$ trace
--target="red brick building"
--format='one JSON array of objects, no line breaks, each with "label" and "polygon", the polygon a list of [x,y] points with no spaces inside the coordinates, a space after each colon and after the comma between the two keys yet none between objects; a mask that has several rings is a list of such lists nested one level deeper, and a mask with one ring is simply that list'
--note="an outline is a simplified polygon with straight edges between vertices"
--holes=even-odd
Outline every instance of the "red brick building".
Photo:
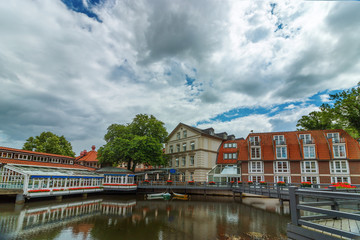
[{"label": "red brick building", "polygon": [[252,133],[248,135],[246,139],[241,139],[224,141],[220,147],[217,159],[217,165],[208,175],[209,181],[229,181],[233,180],[252,181],[257,182],[261,181],[272,182],[282,181],[296,183],[307,181],[314,183],[348,182],[354,184],[360,184],[360,147],[359,143],[343,130],[313,130],[311,131],[275,132],[265,133]]}]

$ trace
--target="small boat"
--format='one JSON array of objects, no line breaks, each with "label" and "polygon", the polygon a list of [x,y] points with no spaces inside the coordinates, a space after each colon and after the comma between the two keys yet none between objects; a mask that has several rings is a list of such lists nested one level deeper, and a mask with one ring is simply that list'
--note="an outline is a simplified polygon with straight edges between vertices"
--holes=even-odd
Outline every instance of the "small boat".
[{"label": "small boat", "polygon": [[173,193],[173,197],[174,199],[189,200],[189,196],[190,195],[186,194]]},{"label": "small boat", "polygon": [[165,193],[160,193],[146,194],[146,198],[149,199],[162,199],[169,200],[171,198],[171,194],[169,193],[163,192]]}]

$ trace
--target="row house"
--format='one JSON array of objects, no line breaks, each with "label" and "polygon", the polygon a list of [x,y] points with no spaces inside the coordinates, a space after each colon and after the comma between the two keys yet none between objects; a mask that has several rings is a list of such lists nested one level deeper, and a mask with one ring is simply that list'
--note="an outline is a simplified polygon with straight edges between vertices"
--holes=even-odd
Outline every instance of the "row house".
[{"label": "row house", "polygon": [[207,181],[207,174],[216,164],[217,154],[220,146],[224,140],[234,139],[235,135],[229,135],[225,132],[216,134],[213,128],[201,129],[181,123],[179,123],[175,129],[169,134],[167,143],[165,145],[165,153],[169,158],[169,167],[180,171],[182,176],[181,179],[187,181],[191,180],[200,181]]},{"label": "row house", "polygon": [[[275,182],[282,181],[290,183],[308,182],[317,183],[350,182],[348,183],[360,184],[360,147],[358,142],[354,139],[344,130],[312,130],[310,131],[276,132],[264,133],[250,133],[246,139],[240,139],[232,141],[224,141],[219,150],[217,161],[217,166],[209,172],[208,176],[209,180],[220,181],[238,180],[258,182],[262,181],[271,182]],[[228,148],[229,144],[233,144],[236,143],[233,148]]]}]

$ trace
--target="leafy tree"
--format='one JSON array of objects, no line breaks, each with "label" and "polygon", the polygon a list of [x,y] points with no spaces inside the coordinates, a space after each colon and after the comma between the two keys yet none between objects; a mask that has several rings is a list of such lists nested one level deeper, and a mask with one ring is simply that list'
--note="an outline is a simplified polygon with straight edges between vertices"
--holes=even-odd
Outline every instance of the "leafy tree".
[{"label": "leafy tree", "polygon": [[360,134],[360,82],[357,86],[349,90],[345,90],[339,93],[335,94],[330,94],[330,100],[334,101],[332,105],[324,104],[320,107],[320,111],[316,111],[312,112],[298,120],[297,124],[298,130],[305,130],[328,129],[342,129],[346,130],[349,134],[355,138],[359,138]]},{"label": "leafy tree", "polygon": [[73,152],[71,143],[67,141],[65,137],[64,136],[60,136],[60,137],[56,135],[51,132],[42,132],[39,136],[33,137],[29,137],[26,141],[23,146],[23,150],[26,150],[40,152],[56,154],[67,156],[75,157],[75,153]]},{"label": "leafy tree", "polygon": [[158,120],[152,115],[138,114],[130,124],[123,125],[121,124],[113,124],[108,127],[108,130],[104,137],[106,144],[98,149],[98,157],[102,165],[118,165],[119,163],[126,162],[129,170],[135,171],[136,164],[163,165],[167,163],[166,158],[162,150],[162,143],[165,142],[168,134],[164,126],[164,123]]}]

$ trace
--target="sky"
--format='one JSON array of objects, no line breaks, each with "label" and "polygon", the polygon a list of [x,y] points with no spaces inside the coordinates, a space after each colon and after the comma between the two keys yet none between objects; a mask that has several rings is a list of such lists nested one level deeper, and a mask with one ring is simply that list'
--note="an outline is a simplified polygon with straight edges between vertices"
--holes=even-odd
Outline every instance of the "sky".
[{"label": "sky", "polygon": [[226,132],[239,138],[247,136],[249,132],[289,131],[296,130],[297,120],[310,112],[318,110],[321,104],[329,101],[328,94],[354,87],[360,80],[360,3],[351,1],[290,1],[170,0],[74,0],[32,1],[13,0],[0,2],[0,146],[20,148],[29,136],[38,136],[42,131],[50,131],[70,141],[76,154],[85,149],[90,150],[92,145],[99,147],[105,143],[103,139],[109,125],[114,123],[123,124],[130,123],[137,113],[151,114],[164,123],[169,134],[180,122],[200,128],[213,127],[216,132]]}]

